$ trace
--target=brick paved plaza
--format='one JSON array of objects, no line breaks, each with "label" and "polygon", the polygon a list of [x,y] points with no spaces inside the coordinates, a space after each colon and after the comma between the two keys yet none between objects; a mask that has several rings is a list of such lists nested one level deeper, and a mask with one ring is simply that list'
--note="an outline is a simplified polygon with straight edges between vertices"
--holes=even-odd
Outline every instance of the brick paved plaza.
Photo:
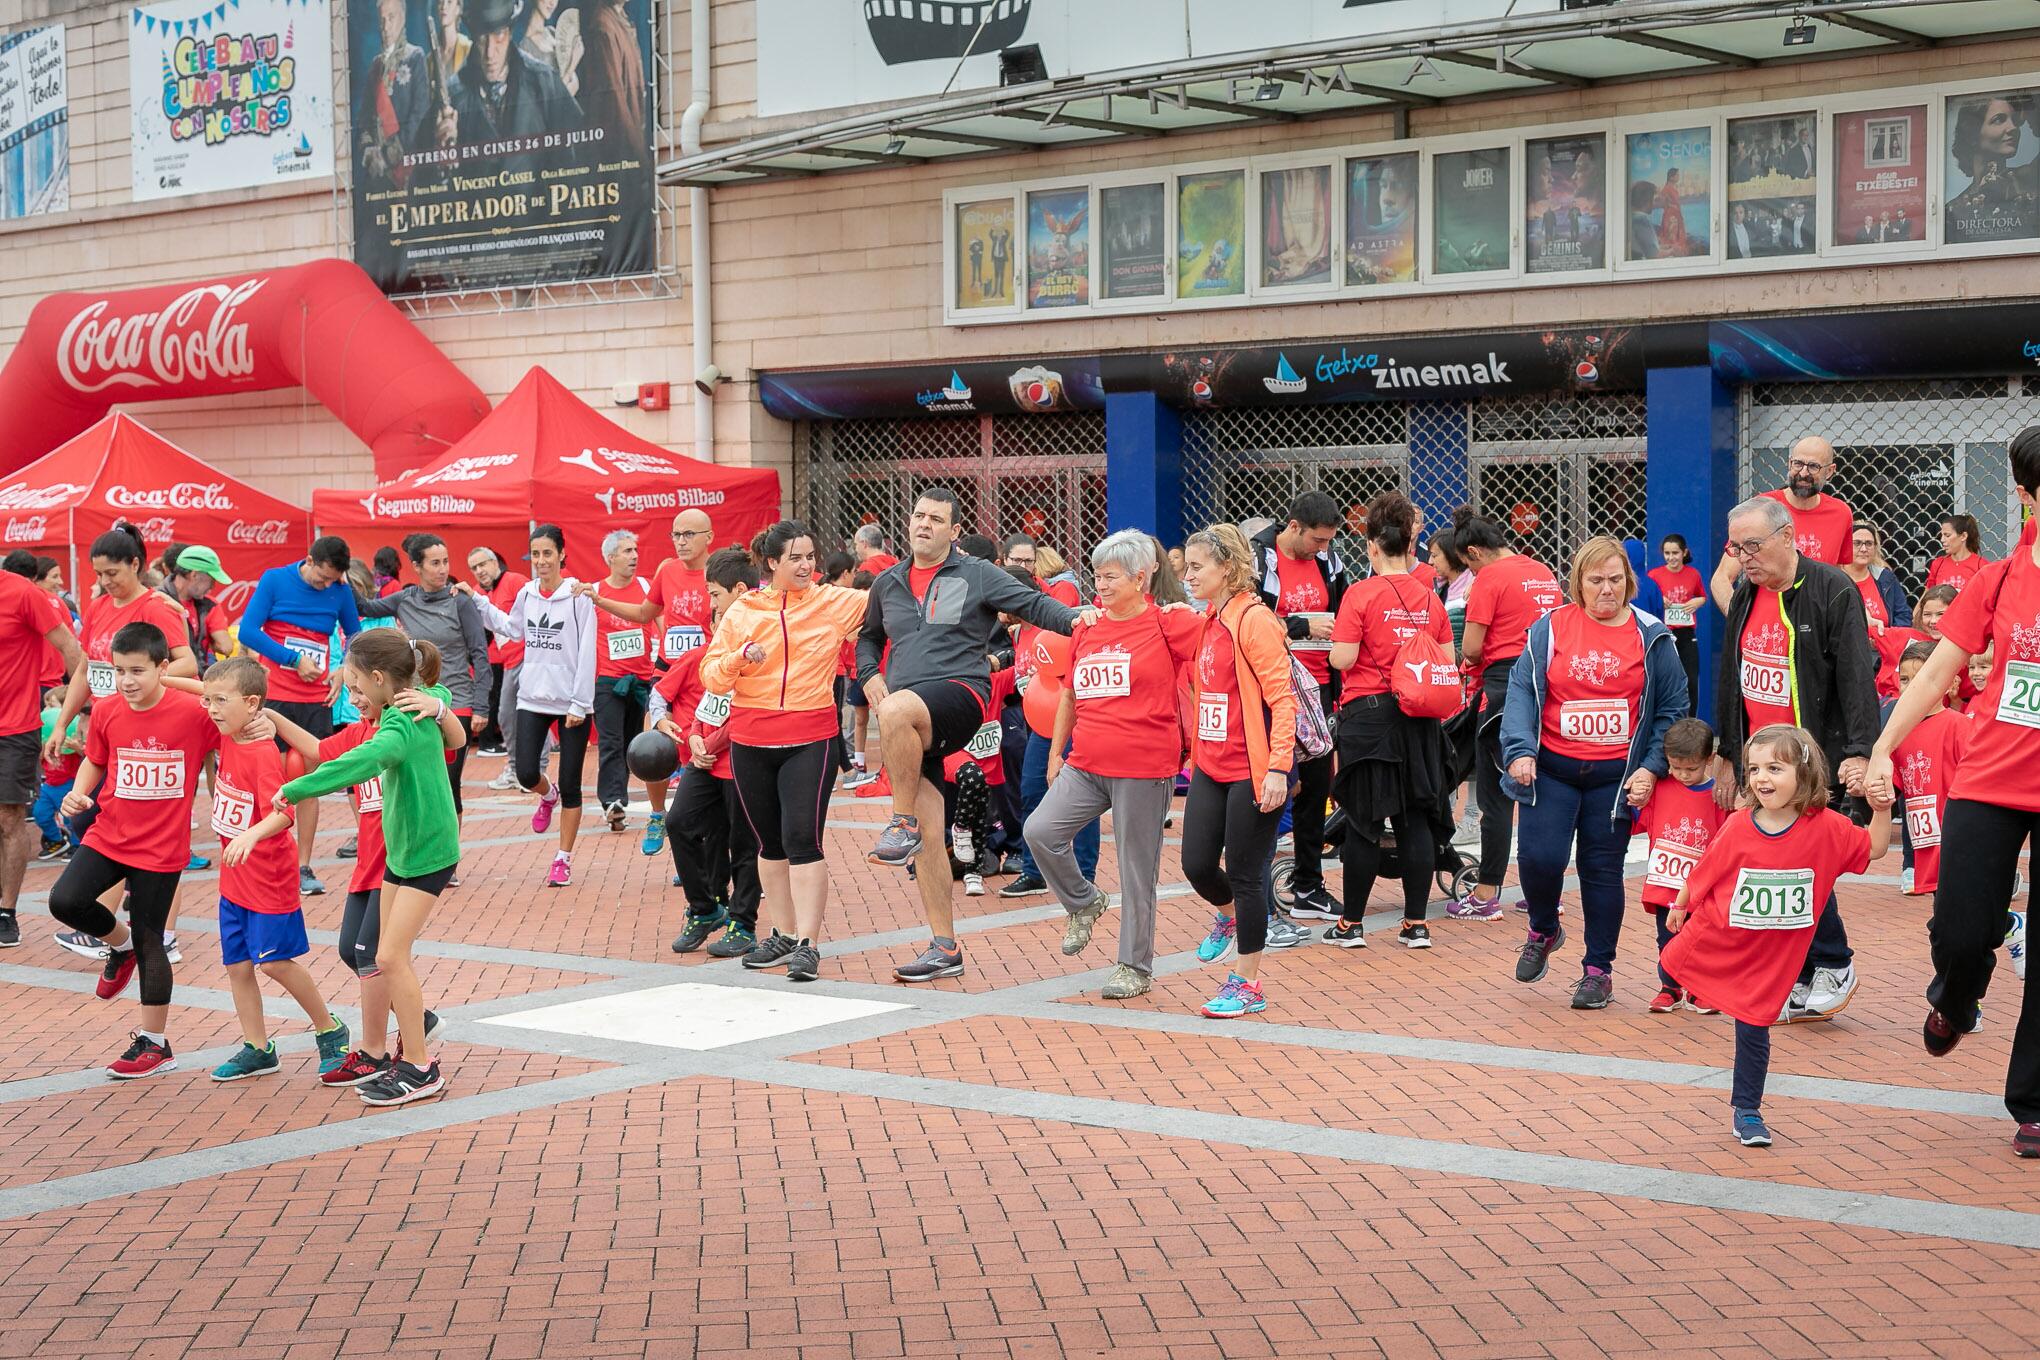
[{"label": "brick paved plaza", "polygon": [[[1397,949],[1389,912],[1365,953],[1316,946],[1270,957],[1266,1015],[1222,1023],[1195,1014],[1221,975],[1190,952],[1206,923],[1168,849],[1156,991],[1129,1004],[1095,998],[1116,942],[1113,913],[1080,960],[1061,958],[1059,911],[1048,898],[968,904],[965,977],[919,990],[892,985],[888,971],[925,937],[905,879],[863,861],[881,806],[838,797],[830,840],[835,889],[822,982],[805,987],[667,950],[680,913],[668,862],[605,830],[584,834],[572,889],[538,887],[553,841],[528,834],[528,803],[482,789],[497,762],[470,766],[465,883],[444,899],[419,951],[428,1000],[451,1019],[446,1097],[384,1113],[315,1085],[310,1041],[287,999],[269,1002],[287,1053],[283,1076],[221,1087],[206,1079],[236,1035],[213,923],[213,874],[186,878],[173,1029],[180,1071],[124,1086],[100,1074],[135,1021],[134,1001],[97,1002],[91,965],[57,948],[43,902],[55,870],[33,867],[22,911],[25,946],[0,960],[0,1129],[0,1357],[648,1356],[1081,1356],[2008,1356],[2036,1354],[2040,1303],[2040,1168],[2014,1160],[2000,1098],[2012,997],[1993,995],[1982,1031],[1939,1063],[1920,1052],[1927,901],[1900,897],[1893,870],[1843,894],[1864,985],[1840,1020],[1779,1031],[1767,1111],[1778,1146],[1744,1151],[1728,1136],[1726,1018],[1652,1014],[1649,922],[1633,918],[1607,1012],[1567,1010],[1577,946],[1534,988],[1510,980],[1521,925],[1435,922],[1433,951]],[[307,901],[316,977],[342,1003],[356,997],[330,947],[342,904],[338,892]],[[338,812],[320,839],[322,875],[340,887]]]}]

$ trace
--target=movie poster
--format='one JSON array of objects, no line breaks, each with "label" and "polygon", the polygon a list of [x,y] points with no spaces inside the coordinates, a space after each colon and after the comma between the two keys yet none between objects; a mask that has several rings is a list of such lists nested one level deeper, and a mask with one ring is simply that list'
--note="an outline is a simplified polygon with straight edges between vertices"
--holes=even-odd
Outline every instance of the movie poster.
[{"label": "movie poster", "polygon": [[1088,305],[1089,299],[1089,189],[1082,187],[1028,193],[1027,197],[1027,308],[1037,310]]},{"label": "movie poster", "polygon": [[1729,260],[1813,255],[1817,244],[1817,189],[1816,114],[1806,113],[1772,117],[1732,119],[1727,122],[1727,194],[1729,217],[1724,245]]},{"label": "movie poster", "polygon": [[657,269],[651,85],[651,0],[353,0],[348,6],[355,260],[389,293],[505,287],[651,273]]},{"label": "movie poster", "polygon": [[175,0],[171,3],[128,10],[131,192],[135,200],[150,200],[332,176],[334,170],[331,13],[327,0]]},{"label": "movie poster", "polygon": [[1626,137],[1626,172],[1628,216],[1626,259],[1634,261],[1708,256],[1711,252],[1710,215],[1712,128],[1702,127],[1631,134]]},{"label": "movie poster", "polygon": [[1533,274],[1599,270],[1606,265],[1606,137],[1599,134],[1530,140],[1526,143],[1525,272]]},{"label": "movie poster", "polygon": [[1177,296],[1182,299],[1237,297],[1244,293],[1245,173],[1242,169],[1182,175],[1177,179]]},{"label": "movie poster", "polygon": [[1512,214],[1507,147],[1439,154],[1433,158],[1434,212],[1432,272],[1439,276],[1506,270],[1510,265],[1511,219]]},{"label": "movie poster", "polygon": [[1014,206],[1010,197],[955,204],[956,229],[955,306],[956,311],[1011,307],[1014,303]]},{"label": "movie poster", "polygon": [[1835,179],[1833,245],[1847,247],[1923,241],[1926,232],[1927,180],[1926,107],[1913,106],[1836,114],[1834,121],[1834,175]]},{"label": "movie poster", "polygon": [[1346,163],[1346,223],[1345,280],[1348,285],[1371,286],[1414,283],[1417,278],[1416,254],[1418,223],[1419,176],[1417,152],[1403,152],[1378,156],[1350,158]]},{"label": "movie poster", "polygon": [[1333,190],[1331,165],[1323,165],[1268,171],[1259,176],[1261,244],[1259,284],[1262,288],[1275,289],[1331,283],[1332,279]]},{"label": "movie poster", "polygon": [[65,30],[60,24],[0,36],[0,221],[63,211],[69,209],[68,110]]},{"label": "movie poster", "polygon": [[1099,284],[1102,298],[1110,300],[1165,297],[1166,291],[1166,189],[1162,183],[1106,187],[1098,191],[1102,258]]},{"label": "movie poster", "polygon": [[2040,90],[2023,89],[1948,97],[1944,124],[1947,140],[1944,200],[1944,240],[1950,245],[2040,238],[2040,143],[2034,124],[2040,105]]}]

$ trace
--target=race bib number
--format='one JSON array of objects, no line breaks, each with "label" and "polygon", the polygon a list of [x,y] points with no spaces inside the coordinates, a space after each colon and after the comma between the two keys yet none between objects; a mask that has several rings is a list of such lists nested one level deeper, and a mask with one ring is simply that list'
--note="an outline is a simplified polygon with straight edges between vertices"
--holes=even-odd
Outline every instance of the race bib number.
[{"label": "race bib number", "polygon": [[1198,739],[1202,742],[1221,744],[1227,742],[1229,705],[1226,695],[1220,694],[1200,693],[1198,705]]},{"label": "race bib number", "polygon": [[1628,701],[1621,699],[1593,699],[1561,702],[1559,714],[1559,734],[1566,740],[1587,744],[1626,747],[1631,739],[1631,716]]},{"label": "race bib number", "polygon": [[646,633],[643,628],[615,630],[607,635],[607,658],[612,661],[622,661],[642,658],[646,653]]},{"label": "race bib number", "polygon": [[1930,794],[1905,798],[1905,815],[1907,832],[1914,849],[1937,847],[1941,839],[1941,827],[1936,797]]},{"label": "race bib number", "polygon": [[136,801],[153,801],[177,799],[184,796],[186,789],[186,767],[183,752],[116,748],[113,775],[115,797]]},{"label": "race bib number", "polygon": [[380,813],[383,808],[383,791],[379,776],[356,786],[357,810],[362,813]]},{"label": "race bib number", "polygon": [[1997,720],[2029,728],[2040,728],[2040,663],[2013,659],[2007,661],[2003,687],[1995,715]]},{"label": "race bib number", "polygon": [[229,783],[223,776],[216,779],[212,811],[212,830],[226,840],[230,840],[250,830],[256,821],[253,795]]},{"label": "race bib number", "polygon": [[[1778,707],[1790,707],[1789,667],[1786,659],[1745,651],[1742,658],[1740,675],[1743,698],[1749,703]],[[2040,725],[2040,710],[2036,710],[2036,725]]]},{"label": "race bib number", "polygon": [[731,714],[732,695],[728,694],[704,694],[699,702],[695,711],[696,720],[709,727],[720,727],[726,724]]},{"label": "race bib number", "polygon": [[706,639],[703,628],[692,625],[674,625],[667,628],[663,643],[663,654],[669,661],[704,645]]},{"label": "race bib number", "polygon": [[1079,701],[1130,696],[1131,657],[1124,654],[1102,654],[1088,657],[1077,663],[1073,678],[1074,697]]},{"label": "race bib number", "polygon": [[1673,602],[1667,601],[1665,607],[1665,622],[1669,627],[1680,628],[1695,627],[1696,615],[1694,601]]},{"label": "race bib number", "polygon": [[1677,890],[1685,886],[1700,857],[1700,852],[1688,846],[1661,841],[1652,843],[1646,871],[1646,885]]},{"label": "race bib number", "polygon": [[1815,872],[1811,869],[1762,869],[1745,867],[1738,871],[1729,910],[1729,925],[1734,928],[1764,930],[1790,930],[1810,928],[1814,922],[1813,886]]},{"label": "race bib number", "polygon": [[104,699],[114,694],[116,687],[115,669],[110,662],[88,661],[87,667],[88,692],[93,699]]},{"label": "race bib number", "polygon": [[989,759],[999,754],[1003,737],[1003,727],[998,721],[986,723],[979,728],[964,748],[964,754],[977,761]]},{"label": "race bib number", "polygon": [[322,676],[326,674],[328,669],[328,650],[325,644],[286,638],[283,645],[296,654],[311,659],[315,673]]}]

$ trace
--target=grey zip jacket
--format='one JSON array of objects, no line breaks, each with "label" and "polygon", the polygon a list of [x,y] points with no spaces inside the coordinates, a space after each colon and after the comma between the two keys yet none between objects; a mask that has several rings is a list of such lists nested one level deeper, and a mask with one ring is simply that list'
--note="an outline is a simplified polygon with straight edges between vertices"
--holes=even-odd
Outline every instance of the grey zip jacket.
[{"label": "grey zip jacket", "polygon": [[475,677],[491,674],[487,651],[487,631],[474,602],[448,587],[432,593],[413,583],[386,597],[358,601],[358,610],[362,618],[394,618],[405,633],[414,640],[431,642],[442,654],[442,684],[450,691],[453,709],[472,711],[477,703]]},{"label": "grey zip jacket", "polygon": [[1007,570],[953,548],[930,582],[924,601],[915,599],[910,582],[911,556],[881,573],[874,581],[857,647],[857,680],[862,685],[879,672],[883,657],[887,688],[897,690],[941,680],[961,680],[989,689],[988,655],[1000,630],[999,613],[1007,612],[1048,631],[1070,635],[1081,612],[1017,581]]}]

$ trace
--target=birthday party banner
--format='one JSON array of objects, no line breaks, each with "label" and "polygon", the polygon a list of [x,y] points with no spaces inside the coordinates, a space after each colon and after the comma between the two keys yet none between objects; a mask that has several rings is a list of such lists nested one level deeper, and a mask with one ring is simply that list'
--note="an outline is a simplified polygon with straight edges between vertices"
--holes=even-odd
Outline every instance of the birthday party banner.
[{"label": "birthday party banner", "polygon": [[183,0],[130,10],[130,87],[132,116],[132,194],[139,201],[332,176],[334,166],[331,19],[328,0]]}]

